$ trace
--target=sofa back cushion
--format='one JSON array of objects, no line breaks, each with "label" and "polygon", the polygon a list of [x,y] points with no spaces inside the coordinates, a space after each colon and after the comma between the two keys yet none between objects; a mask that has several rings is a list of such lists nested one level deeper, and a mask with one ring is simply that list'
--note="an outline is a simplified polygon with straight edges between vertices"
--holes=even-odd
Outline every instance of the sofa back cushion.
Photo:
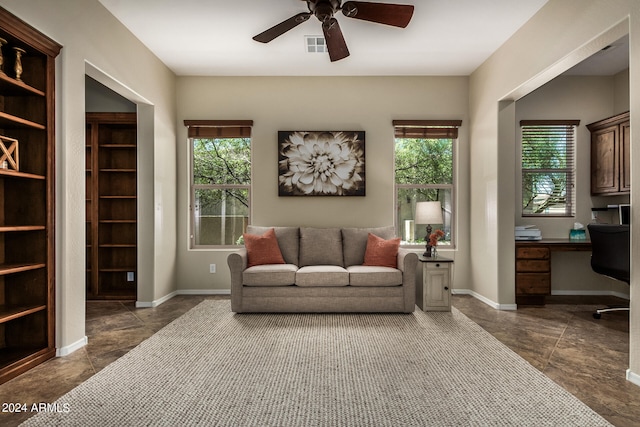
[{"label": "sofa back cushion", "polygon": [[248,267],[269,264],[285,264],[273,227],[267,231],[261,235],[257,235],[248,233],[244,233],[243,236],[247,253],[247,263]]},{"label": "sofa back cushion", "polygon": [[379,237],[387,240],[395,237],[395,229],[392,225],[387,227],[367,228],[343,228],[342,233],[344,260],[345,266],[346,267],[363,264],[368,240],[368,234],[371,233]]},{"label": "sofa back cushion", "polygon": [[401,238],[383,239],[369,232],[368,236],[368,240],[363,263],[364,266],[379,266],[384,267],[397,268],[397,256]]},{"label": "sofa back cushion", "polygon": [[298,227],[269,227],[248,225],[247,230],[247,234],[262,235],[272,228],[274,229],[280,250],[285,262],[289,264],[299,265],[299,231]]},{"label": "sofa back cushion", "polygon": [[299,266],[327,265],[344,266],[342,246],[342,237],[340,228],[320,228],[300,227],[300,262]]}]

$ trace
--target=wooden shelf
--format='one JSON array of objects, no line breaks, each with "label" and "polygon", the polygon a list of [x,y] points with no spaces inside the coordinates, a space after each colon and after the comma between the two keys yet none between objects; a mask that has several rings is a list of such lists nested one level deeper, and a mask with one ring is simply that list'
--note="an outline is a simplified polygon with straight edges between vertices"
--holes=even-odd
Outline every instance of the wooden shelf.
[{"label": "wooden shelf", "polygon": [[16,307],[10,306],[0,305],[0,324],[26,316],[27,316],[40,311],[46,310],[46,305],[24,306],[20,306]]},{"label": "wooden shelf", "polygon": [[45,180],[46,178],[45,176],[33,174],[6,169],[0,169],[0,177],[4,176],[17,178],[30,179],[41,180]]},{"label": "wooden shelf", "polygon": [[26,263],[24,264],[0,264],[0,276],[22,272],[32,270],[40,269],[46,267],[46,264],[42,263],[32,263],[30,264]]},{"label": "wooden shelf", "polygon": [[44,125],[19,117],[3,112],[0,112],[0,127],[7,128],[28,128],[40,130],[45,130],[46,128]]},{"label": "wooden shelf", "polygon": [[102,144],[98,146],[100,147],[98,148],[107,148],[114,149],[112,148],[119,149],[135,149],[138,147],[134,144]]},{"label": "wooden shelf", "polygon": [[45,226],[0,226],[0,232],[12,232],[31,231],[36,231],[45,230]]},{"label": "wooden shelf", "polygon": [[28,85],[23,82],[10,77],[3,72],[0,71],[0,90],[3,94],[8,95],[33,95],[42,97],[46,96],[45,92]]}]

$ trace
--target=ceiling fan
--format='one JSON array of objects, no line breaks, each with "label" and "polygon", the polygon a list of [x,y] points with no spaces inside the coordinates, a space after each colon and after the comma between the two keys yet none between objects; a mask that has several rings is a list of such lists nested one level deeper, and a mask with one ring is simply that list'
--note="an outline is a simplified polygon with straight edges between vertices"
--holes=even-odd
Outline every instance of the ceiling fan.
[{"label": "ceiling fan", "polygon": [[258,42],[267,43],[299,25],[314,16],[321,22],[324,35],[331,62],[339,60],[349,56],[349,52],[337,19],[333,15],[340,10],[347,17],[404,28],[407,26],[413,15],[414,6],[384,3],[377,3],[357,1],[348,1],[342,4],[341,0],[302,0],[306,1],[309,11],[300,13],[276,25],[253,37]]}]

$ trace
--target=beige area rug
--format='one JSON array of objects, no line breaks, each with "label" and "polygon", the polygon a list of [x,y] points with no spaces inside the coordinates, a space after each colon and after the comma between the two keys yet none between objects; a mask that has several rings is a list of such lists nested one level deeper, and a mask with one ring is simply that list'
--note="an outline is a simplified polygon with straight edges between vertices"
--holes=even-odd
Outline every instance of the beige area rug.
[{"label": "beige area rug", "polygon": [[411,314],[232,314],[229,301],[206,300],[57,401],[58,413],[40,413],[23,424],[30,426],[74,425],[81,426],[183,426],[187,425],[278,426],[603,426],[611,425],[572,395],[557,385],[458,311],[443,313],[417,311]]}]

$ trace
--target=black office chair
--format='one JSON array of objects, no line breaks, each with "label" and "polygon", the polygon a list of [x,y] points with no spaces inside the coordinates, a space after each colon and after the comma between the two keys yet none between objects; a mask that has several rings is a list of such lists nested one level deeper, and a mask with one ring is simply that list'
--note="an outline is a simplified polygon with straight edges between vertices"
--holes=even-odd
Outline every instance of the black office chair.
[{"label": "black office chair", "polygon": [[[592,245],[591,266],[594,272],[625,282],[630,284],[630,229],[629,225],[596,224],[589,224],[588,228]],[[594,318],[599,319],[602,313],[610,311],[629,311],[629,307],[609,307],[604,309],[599,309],[593,314]]]}]

